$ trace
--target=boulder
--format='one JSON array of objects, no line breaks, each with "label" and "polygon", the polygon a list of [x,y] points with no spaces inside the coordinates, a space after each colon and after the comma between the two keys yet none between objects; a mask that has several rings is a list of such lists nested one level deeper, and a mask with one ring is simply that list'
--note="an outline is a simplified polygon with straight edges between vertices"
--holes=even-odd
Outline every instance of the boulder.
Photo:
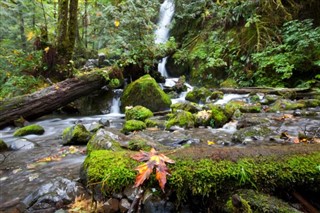
[{"label": "boulder", "polygon": [[171,106],[171,101],[169,97],[161,88],[153,78],[149,75],[145,75],[128,85],[125,89],[121,98],[121,108],[124,112],[125,106],[135,106],[140,105],[145,107],[149,109],[154,112],[158,111],[162,111],[167,109]]},{"label": "boulder", "polygon": [[196,113],[200,111],[201,111],[201,107],[196,103],[192,102],[185,101],[187,102],[179,102],[171,105],[171,108],[172,112],[177,112],[175,111],[182,110],[187,111],[192,113]]},{"label": "boulder", "polygon": [[143,121],[135,120],[128,120],[124,123],[123,127],[124,128],[120,131],[126,134],[133,131],[141,130],[146,129],[146,125]]},{"label": "boulder", "polygon": [[139,105],[132,108],[126,108],[125,112],[125,116],[126,120],[137,120],[144,121],[149,118],[152,117],[153,117],[153,115],[152,111],[147,108],[140,105]]},{"label": "boulder", "polygon": [[119,147],[119,143],[115,138],[113,133],[109,132],[104,129],[100,129],[92,136],[87,145],[87,153],[89,153],[93,150],[112,149],[114,150],[115,149]]},{"label": "boulder", "polygon": [[211,122],[210,126],[218,128],[219,127],[221,127],[229,121],[229,117],[225,112],[222,106],[218,105],[211,105]]},{"label": "boulder", "polygon": [[63,145],[69,145],[73,144],[80,145],[86,145],[91,137],[91,134],[87,130],[83,124],[79,123],[71,127],[68,127],[63,131],[62,140]]},{"label": "boulder", "polygon": [[203,102],[201,103],[205,103],[207,98],[211,95],[211,91],[208,89],[204,87],[200,87],[202,88],[196,88],[192,91],[188,92],[185,99],[192,102],[198,103]]},{"label": "boulder", "polygon": [[175,125],[186,128],[193,128],[195,125],[195,118],[193,114],[189,112],[185,111],[180,111],[171,115],[171,116],[167,122],[166,125],[166,129],[171,129],[169,128]]},{"label": "boulder", "polygon": [[32,125],[29,125],[21,128],[15,131],[13,135],[16,136],[23,136],[32,134],[41,135],[46,131],[39,125],[35,124]]}]

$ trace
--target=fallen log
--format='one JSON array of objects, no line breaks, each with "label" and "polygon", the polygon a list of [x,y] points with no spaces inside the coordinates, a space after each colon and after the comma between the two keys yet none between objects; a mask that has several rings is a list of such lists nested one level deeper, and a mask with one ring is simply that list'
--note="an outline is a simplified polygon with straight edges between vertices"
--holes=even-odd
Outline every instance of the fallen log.
[{"label": "fallen log", "polygon": [[85,74],[81,76],[69,79],[63,81],[41,90],[31,94],[16,97],[11,99],[7,99],[0,101],[0,128],[13,123],[13,121],[21,117],[25,119],[34,119],[50,113],[55,110],[73,101],[82,96],[87,95],[94,91],[99,89],[107,83],[104,77],[97,72],[92,72],[94,73]]}]

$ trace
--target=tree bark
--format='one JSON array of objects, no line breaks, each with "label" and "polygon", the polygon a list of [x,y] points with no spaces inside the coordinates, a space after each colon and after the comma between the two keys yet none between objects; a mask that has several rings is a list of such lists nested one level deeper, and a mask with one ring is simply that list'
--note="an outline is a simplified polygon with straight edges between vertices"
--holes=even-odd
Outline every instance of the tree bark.
[{"label": "tree bark", "polygon": [[0,128],[13,123],[13,121],[21,117],[28,119],[34,119],[50,113],[55,110],[69,103],[82,96],[88,95],[93,91],[100,89],[106,83],[104,78],[97,73],[90,73],[90,74],[79,77],[68,79],[53,85],[35,93],[27,95],[16,97],[12,99],[0,101]]}]

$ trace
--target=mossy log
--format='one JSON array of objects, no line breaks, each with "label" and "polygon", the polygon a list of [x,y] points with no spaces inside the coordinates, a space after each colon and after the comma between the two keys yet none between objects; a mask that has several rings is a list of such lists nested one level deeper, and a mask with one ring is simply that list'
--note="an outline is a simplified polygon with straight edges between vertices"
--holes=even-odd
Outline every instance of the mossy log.
[{"label": "mossy log", "polygon": [[287,98],[307,98],[305,97],[313,98],[319,94],[320,93],[315,90],[311,89],[299,88],[265,88],[256,87],[252,87],[248,88],[221,88],[217,90],[227,94],[233,93],[238,94],[245,94],[252,93],[250,94],[262,93],[278,95],[288,97],[286,96],[290,96]]},{"label": "mossy log", "polygon": [[0,101],[0,128],[13,123],[13,121],[21,117],[28,119],[34,119],[47,114],[69,103],[82,96],[90,94],[91,92],[101,88],[106,82],[104,77],[97,72],[92,72],[94,73],[85,74],[78,77],[67,79],[63,81],[41,90],[34,93]]},{"label": "mossy log", "polygon": [[[161,152],[170,158],[175,160],[175,164],[168,165],[171,172],[166,185],[166,191],[174,192],[178,201],[188,200],[189,196],[200,196],[204,199],[211,199],[224,196],[216,196],[234,191],[238,189],[247,188],[259,190],[266,192],[302,190],[312,190],[317,193],[320,193],[320,144],[301,144],[297,145],[247,147],[213,148],[195,148],[191,147],[177,150],[172,150]],[[133,152],[129,151],[121,151],[115,152],[107,150],[95,150],[90,153],[85,161],[86,180],[90,184],[102,183],[102,185],[108,186],[107,192],[116,192],[134,183],[137,173],[134,169],[142,162],[137,162],[130,158]],[[143,184],[143,187],[150,188],[159,188],[153,174],[150,179]]]}]

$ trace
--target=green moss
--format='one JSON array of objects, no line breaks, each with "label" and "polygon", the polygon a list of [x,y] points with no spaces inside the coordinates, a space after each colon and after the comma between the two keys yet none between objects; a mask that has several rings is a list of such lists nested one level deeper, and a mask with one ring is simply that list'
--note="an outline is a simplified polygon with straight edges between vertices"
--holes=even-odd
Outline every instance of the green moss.
[{"label": "green moss", "polygon": [[45,131],[40,125],[34,124],[32,125],[26,126],[19,129],[15,131],[13,135],[16,136],[22,136],[31,134],[42,135]]},{"label": "green moss", "polygon": [[151,111],[145,107],[139,105],[129,109],[126,109],[125,114],[126,121],[127,120],[137,120],[144,121],[149,118],[152,117],[153,117],[153,115],[152,111]]},{"label": "green moss", "polygon": [[107,134],[106,130],[102,129],[100,129],[92,136],[87,144],[87,152],[88,154],[94,150],[105,150],[110,149],[114,151],[118,151],[123,149],[120,147],[120,143]]},{"label": "green moss", "polygon": [[75,144],[87,144],[87,143],[91,137],[91,136],[90,132],[88,132],[83,124],[77,124],[74,126],[65,128],[62,135],[62,142],[64,145]]},{"label": "green moss", "polygon": [[145,151],[149,151],[151,148],[150,144],[149,146],[147,142],[148,141],[146,141],[142,138],[140,139],[133,139],[129,141],[128,146],[129,149],[135,151],[143,150]]},{"label": "green moss", "polygon": [[176,125],[180,126],[181,127],[187,128],[191,128],[195,126],[195,118],[192,113],[185,111],[179,111],[179,112],[172,114],[172,115],[169,119],[166,124],[166,129],[168,129],[173,126]]},{"label": "green moss", "polygon": [[209,97],[211,95],[211,91],[208,89],[204,87],[200,87],[202,88],[196,88],[192,91],[188,92],[185,98],[186,100],[197,103],[201,103],[199,102],[205,103],[208,96]]},{"label": "green moss", "polygon": [[253,126],[245,128],[243,128],[234,133],[233,136],[232,140],[235,142],[237,142],[242,143],[245,139],[247,137],[251,137],[255,136],[266,137],[266,136],[271,134],[272,132],[272,131],[268,126],[262,125],[260,126]]},{"label": "green moss", "polygon": [[130,154],[128,151],[116,152],[111,151],[107,150],[95,150],[90,153],[85,160],[84,165],[86,172],[87,172],[88,184],[100,183],[108,189],[105,193],[119,192],[125,187],[133,184],[135,179],[136,173],[133,169],[137,166],[137,162],[129,158]]},{"label": "green moss", "polygon": [[237,88],[238,86],[237,82],[233,79],[229,78],[227,79],[221,83],[220,82],[220,87],[229,88]]},{"label": "green moss", "polygon": [[114,89],[120,87],[121,85],[121,81],[119,79],[115,78],[113,80],[112,78],[108,84],[108,88]]},{"label": "green moss", "polygon": [[224,93],[220,91],[215,91],[211,93],[210,98],[211,100],[222,99],[224,95]]},{"label": "green moss", "polygon": [[195,113],[201,110],[201,107],[197,104],[193,102],[181,102],[173,104],[172,103],[171,108],[172,112],[177,112],[178,110],[182,110],[187,111],[193,113]]},{"label": "green moss", "polygon": [[0,152],[3,151],[9,150],[8,149],[8,147],[6,143],[1,139],[0,140]]},{"label": "green moss", "polygon": [[211,118],[214,122],[214,127],[221,127],[228,122],[229,118],[228,117],[225,113],[223,108],[221,106],[217,105],[212,105],[211,108]]},{"label": "green moss", "polygon": [[286,110],[290,110],[301,109],[306,108],[306,103],[302,101],[299,102],[287,100],[287,99],[279,100],[278,100],[269,108],[269,112],[274,112]]},{"label": "green moss", "polygon": [[229,199],[226,205],[227,211],[227,212],[234,213],[252,213],[252,211],[251,207],[248,202],[248,201],[244,199],[240,196],[240,202],[242,203],[238,205],[242,205],[238,208],[234,207],[232,203],[232,198]]},{"label": "green moss", "polygon": [[125,106],[133,106],[140,105],[145,107],[149,109],[154,112],[159,111],[165,110],[169,108],[171,104],[171,100],[169,96],[165,93],[153,78],[149,75],[145,75],[128,85],[125,89],[121,98],[121,108],[124,112]]},{"label": "green moss", "polygon": [[134,131],[146,129],[146,125],[143,121],[135,120],[128,120],[124,123],[122,131],[120,132],[127,133]]},{"label": "green moss", "polygon": [[150,119],[146,119],[145,122],[147,127],[155,127],[159,125],[158,122]]}]

